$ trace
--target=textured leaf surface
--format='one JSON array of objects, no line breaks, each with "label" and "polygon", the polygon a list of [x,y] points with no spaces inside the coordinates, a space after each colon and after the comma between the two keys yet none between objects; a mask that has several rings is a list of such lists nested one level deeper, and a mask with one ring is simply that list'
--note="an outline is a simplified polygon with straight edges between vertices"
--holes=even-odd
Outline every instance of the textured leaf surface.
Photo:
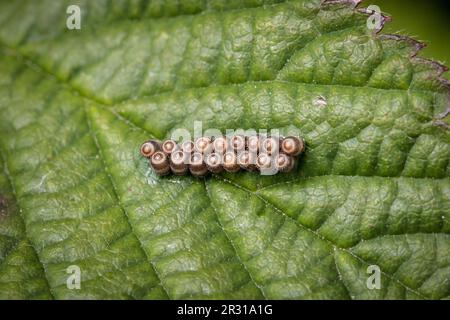
[{"label": "textured leaf surface", "polygon": [[[351,6],[351,1],[300,0],[296,1],[77,1],[83,10],[82,30],[70,31],[65,28],[65,8],[74,1],[7,1],[0,3],[0,141],[2,173],[0,177],[0,298],[218,298],[437,299],[450,298],[450,136],[444,118],[448,107],[448,85],[440,77],[444,67],[416,56],[420,44],[400,36],[376,35],[366,28],[366,16]],[[309,147],[296,172],[267,177],[247,173],[215,175],[202,180],[187,176],[158,178],[139,155],[139,144],[150,137],[166,138],[177,128],[193,129],[194,120],[203,120],[203,128],[237,129],[299,128]],[[367,266],[377,264],[382,270],[381,290],[367,290]],[[67,266],[78,265],[82,272],[81,290],[67,290]]]}]

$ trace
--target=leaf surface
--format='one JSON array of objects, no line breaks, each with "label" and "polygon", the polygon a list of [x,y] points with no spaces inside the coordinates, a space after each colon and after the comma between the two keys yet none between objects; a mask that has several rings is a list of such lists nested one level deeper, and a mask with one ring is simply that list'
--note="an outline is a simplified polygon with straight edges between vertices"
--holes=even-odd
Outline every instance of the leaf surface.
[{"label": "leaf surface", "polygon": [[[103,1],[78,1],[83,13],[81,30],[66,30],[66,8],[72,1],[13,1],[0,3],[0,145],[2,173],[0,177],[0,296],[4,298],[89,298],[180,299],[185,298],[350,299],[442,299],[450,297],[450,188],[449,177],[450,137],[446,118],[449,102],[448,84],[439,77],[445,67],[416,56],[421,44],[400,36],[375,34],[365,26],[367,17],[349,1],[191,1]],[[139,154],[139,145],[150,137],[165,139],[179,127],[192,131],[194,121],[202,121],[203,129],[281,129],[285,134],[298,127],[308,146],[295,172],[264,177],[253,173],[222,174],[200,179],[189,177],[157,177]],[[368,265],[378,265],[382,273],[380,290],[371,290],[366,287]],[[81,290],[67,289],[67,268],[73,264],[81,268]]]}]

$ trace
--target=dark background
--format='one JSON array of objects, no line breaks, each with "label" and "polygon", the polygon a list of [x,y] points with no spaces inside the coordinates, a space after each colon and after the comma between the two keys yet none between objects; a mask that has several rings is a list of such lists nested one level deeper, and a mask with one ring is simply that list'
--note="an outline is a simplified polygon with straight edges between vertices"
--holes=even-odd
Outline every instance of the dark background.
[{"label": "dark background", "polygon": [[[427,47],[423,49],[419,55],[427,58],[431,58],[440,62],[449,67],[450,67],[450,0],[366,0],[360,5],[365,8],[371,4],[378,5],[382,12],[386,13],[391,16],[392,21],[386,25],[383,33],[399,33],[410,36],[427,44]],[[444,75],[450,79],[449,72]]]}]

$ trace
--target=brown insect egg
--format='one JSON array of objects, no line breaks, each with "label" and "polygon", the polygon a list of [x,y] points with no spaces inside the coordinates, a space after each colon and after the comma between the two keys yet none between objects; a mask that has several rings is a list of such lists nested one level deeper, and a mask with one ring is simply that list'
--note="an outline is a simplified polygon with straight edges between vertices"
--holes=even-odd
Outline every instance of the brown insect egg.
[{"label": "brown insect egg", "polygon": [[276,168],[281,172],[288,172],[292,170],[294,166],[294,159],[293,157],[283,153],[279,153],[281,154],[278,154],[275,162]]},{"label": "brown insect egg", "polygon": [[213,173],[218,173],[222,171],[223,171],[222,161],[222,157],[220,154],[213,152],[215,153],[208,154],[205,158],[205,162],[209,171]]},{"label": "brown insect egg", "polygon": [[156,140],[148,140],[141,145],[140,151],[143,156],[147,158],[150,158],[154,153],[160,149],[160,142]]},{"label": "brown insect egg", "polygon": [[176,175],[184,175],[188,170],[188,160],[189,154],[187,154],[181,150],[176,150],[178,151],[173,152],[170,157],[170,168],[172,172]]},{"label": "brown insect egg", "polygon": [[195,141],[195,145],[194,147],[195,151],[205,154],[207,154],[211,152],[213,148],[213,145],[211,139],[208,137],[200,137]]},{"label": "brown insect egg", "polygon": [[268,138],[264,138],[261,143],[261,151],[270,155],[274,153],[279,150],[279,138],[277,137],[266,137]]},{"label": "brown insect egg", "polygon": [[257,158],[256,163],[257,168],[260,170],[262,170],[267,169],[271,167],[271,163],[272,159],[271,156],[266,153],[260,153]]},{"label": "brown insect egg", "polygon": [[260,137],[256,135],[252,136],[247,137],[247,141],[246,142],[247,146],[247,150],[253,153],[258,153],[260,146]]},{"label": "brown insect egg", "polygon": [[192,175],[197,177],[201,177],[206,175],[208,172],[207,166],[204,162],[204,157],[202,153],[198,152],[194,152],[192,155],[191,160],[189,165],[189,169]]},{"label": "brown insect egg", "polygon": [[189,141],[186,141],[181,144],[181,148],[184,153],[190,155],[194,150],[194,143],[192,141],[188,140]]},{"label": "brown insect egg", "polygon": [[235,153],[230,151],[225,154],[223,158],[223,168],[228,172],[236,172],[240,170],[240,167],[237,162],[237,158],[235,154]]},{"label": "brown insect egg", "polygon": [[235,150],[237,152],[244,150],[246,145],[245,137],[241,135],[235,135],[231,137],[230,143],[234,151]]},{"label": "brown insect egg", "polygon": [[303,140],[297,137],[291,136],[284,138],[281,143],[281,151],[286,154],[292,156],[296,156],[303,152],[305,146]]},{"label": "brown insect egg", "polygon": [[165,141],[164,141],[161,147],[162,151],[168,155],[170,155],[170,154],[178,149],[178,147],[177,143],[173,140],[167,140]]},{"label": "brown insect egg", "polygon": [[168,156],[163,152],[161,151],[156,151],[152,156],[150,160],[150,163],[155,172],[159,175],[165,175],[169,173],[170,173],[170,168]]},{"label": "brown insect egg", "polygon": [[215,153],[223,155],[224,154],[225,154],[227,149],[228,143],[227,139],[224,137],[216,137],[213,142],[213,148]]},{"label": "brown insect egg", "polygon": [[243,151],[238,154],[237,161],[238,165],[242,168],[249,171],[254,171],[256,168],[256,154],[248,151]]}]

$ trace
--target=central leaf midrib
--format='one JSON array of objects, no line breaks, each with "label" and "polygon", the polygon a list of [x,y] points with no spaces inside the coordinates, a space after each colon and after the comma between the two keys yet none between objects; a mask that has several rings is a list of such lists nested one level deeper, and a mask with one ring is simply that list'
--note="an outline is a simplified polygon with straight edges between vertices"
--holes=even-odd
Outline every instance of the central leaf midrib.
[{"label": "central leaf midrib", "polygon": [[255,286],[260,291],[262,295],[266,300],[268,299],[263,289],[260,284],[259,284],[255,281],[253,276],[242,259],[239,255],[234,243],[228,235],[220,219],[216,209],[213,203],[209,188],[208,188],[206,183],[204,179],[203,181],[203,187],[205,188],[206,194],[210,201],[211,205],[212,208],[216,216],[217,221],[221,229],[229,243],[233,249],[235,253],[237,259],[241,265],[248,275],[251,281]]},{"label": "central leaf midrib", "polygon": [[157,270],[154,264],[151,260],[148,254],[144,248],[142,243],[140,239],[137,235],[132,224],[131,223],[127,212],[125,208],[122,204],[113,178],[110,173],[102,151],[100,147],[96,136],[92,129],[90,116],[86,109],[86,103],[84,109],[89,128],[89,133],[92,139],[94,140],[97,151],[104,167],[104,171],[108,177],[110,183],[113,190],[116,201],[122,212],[125,216],[129,227],[132,233],[137,240],[140,245],[140,250],[145,254],[146,258],[158,280],[159,284],[169,298],[171,298],[169,292],[164,285],[160,275]]}]

